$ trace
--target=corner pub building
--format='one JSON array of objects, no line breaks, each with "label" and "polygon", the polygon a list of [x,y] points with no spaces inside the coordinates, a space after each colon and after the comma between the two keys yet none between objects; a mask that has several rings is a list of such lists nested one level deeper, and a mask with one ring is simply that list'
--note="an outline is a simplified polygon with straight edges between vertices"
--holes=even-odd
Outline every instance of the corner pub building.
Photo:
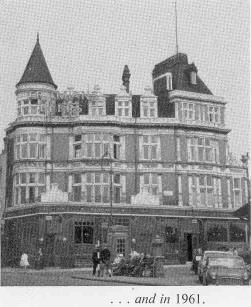
[{"label": "corner pub building", "polygon": [[142,95],[133,95],[130,90],[130,71],[126,64],[122,77],[123,85],[117,94],[103,94],[97,85],[91,92],[75,92],[72,88],[60,93],[51,76],[38,39],[21,79],[16,85],[17,117],[6,129],[5,147],[7,158],[6,194],[4,216],[4,229],[2,247],[2,265],[17,265],[24,250],[29,254],[31,263],[40,246],[43,251],[45,266],[82,266],[90,264],[94,244],[108,242],[113,255],[118,253],[129,254],[132,248],[139,252],[152,253],[152,243],[156,235],[163,243],[163,255],[167,264],[191,260],[193,248],[216,248],[220,246],[245,246],[247,238],[247,224],[233,216],[233,211],[247,202],[248,190],[245,167],[232,158],[228,150],[228,130],[225,126],[224,120],[226,104],[223,98],[214,95],[199,77],[197,68],[194,63],[189,64],[187,54],[179,53],[156,65],[152,71],[153,89],[146,87]]}]

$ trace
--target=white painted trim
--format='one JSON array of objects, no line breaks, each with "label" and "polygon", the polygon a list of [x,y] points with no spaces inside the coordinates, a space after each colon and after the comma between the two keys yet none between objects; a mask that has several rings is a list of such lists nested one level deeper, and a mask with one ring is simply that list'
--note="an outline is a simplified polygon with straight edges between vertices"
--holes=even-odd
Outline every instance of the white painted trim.
[{"label": "white painted trim", "polygon": [[[231,217],[215,217],[197,216],[190,216],[184,215],[186,216],[178,215],[166,215],[160,214],[162,215],[144,214],[131,214],[117,213],[113,213],[113,216],[134,216],[153,217],[159,217],[182,218],[201,219],[210,219],[229,220],[239,220],[239,218]],[[13,217],[5,217],[2,219],[7,220],[18,218],[40,215],[56,215],[60,214],[61,215],[65,214],[80,215],[102,215],[109,216],[110,214],[109,212],[105,213],[98,213],[78,212],[73,212],[66,211],[62,212],[51,212],[37,213],[21,215]],[[134,208],[137,206],[133,206]]]}]

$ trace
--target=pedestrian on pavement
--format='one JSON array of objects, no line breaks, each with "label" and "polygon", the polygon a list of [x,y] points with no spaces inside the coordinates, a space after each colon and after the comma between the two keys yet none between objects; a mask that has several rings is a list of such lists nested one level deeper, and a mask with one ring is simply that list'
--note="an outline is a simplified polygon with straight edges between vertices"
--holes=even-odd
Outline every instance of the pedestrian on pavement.
[{"label": "pedestrian on pavement", "polygon": [[38,268],[36,269],[42,269],[43,267],[43,257],[42,248],[39,248],[37,255],[37,260],[36,258],[37,263],[36,267]]},{"label": "pedestrian on pavement", "polygon": [[105,271],[109,276],[110,277],[112,276],[111,263],[111,255],[110,251],[107,246],[108,245],[104,245],[102,250],[101,251],[100,255],[101,265],[101,272],[103,277],[103,272]]},{"label": "pedestrian on pavement", "polygon": [[98,273],[98,277],[100,274],[100,255],[99,246],[97,245],[95,245],[95,248],[92,255],[93,269],[93,276],[96,276],[96,270]]},{"label": "pedestrian on pavement", "polygon": [[26,270],[29,265],[28,258],[28,254],[24,253],[21,255],[20,266]]}]

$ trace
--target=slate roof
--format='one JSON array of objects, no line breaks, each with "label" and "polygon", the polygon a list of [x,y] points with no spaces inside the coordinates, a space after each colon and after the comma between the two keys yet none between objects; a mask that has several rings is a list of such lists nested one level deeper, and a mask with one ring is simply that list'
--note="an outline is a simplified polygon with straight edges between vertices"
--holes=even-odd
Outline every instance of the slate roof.
[{"label": "slate roof", "polygon": [[38,37],[36,43],[29,60],[27,64],[23,74],[20,80],[17,84],[16,86],[27,83],[43,83],[53,85],[56,90],[57,86],[53,81],[41,48]]},{"label": "slate roof", "polygon": [[179,90],[206,94],[213,95],[211,91],[201,79],[197,73],[197,84],[192,84],[190,81],[189,72],[192,68],[192,70],[197,70],[197,69],[193,62],[192,64],[188,64],[188,59],[186,54],[182,53],[179,53],[155,65],[152,73],[153,79],[165,73],[170,72],[172,73],[172,78],[173,90]]}]

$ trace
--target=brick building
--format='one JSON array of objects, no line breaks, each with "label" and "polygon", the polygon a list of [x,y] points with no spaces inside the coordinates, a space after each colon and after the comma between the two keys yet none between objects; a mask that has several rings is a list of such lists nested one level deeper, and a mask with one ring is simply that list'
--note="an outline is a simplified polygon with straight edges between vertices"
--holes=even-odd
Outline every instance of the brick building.
[{"label": "brick building", "polygon": [[226,104],[223,98],[214,96],[198,75],[198,70],[194,63],[189,64],[187,54],[179,53],[156,65],[153,70],[153,90],[147,86],[142,95],[133,95],[130,90],[130,69],[125,65],[122,77],[123,85],[117,94],[104,94],[97,85],[92,92],[75,92],[72,88],[60,93],[52,79],[38,39],[21,79],[16,86],[17,108],[17,118],[6,130],[7,173],[6,206],[4,214],[5,224],[4,253],[2,261],[6,264],[15,264],[24,250],[33,258],[38,248],[42,247],[46,265],[82,265],[89,260],[94,246],[98,241],[102,243],[108,239],[113,254],[120,253],[128,254],[132,247],[141,252],[151,253],[151,242],[157,235],[163,239],[163,251],[166,262],[178,262],[182,257],[190,261],[193,248],[200,246],[211,248],[226,245],[245,245],[247,233],[246,224],[234,217],[232,212],[247,202],[247,181],[245,168],[230,157],[227,135],[231,131],[225,127],[224,119]]}]

